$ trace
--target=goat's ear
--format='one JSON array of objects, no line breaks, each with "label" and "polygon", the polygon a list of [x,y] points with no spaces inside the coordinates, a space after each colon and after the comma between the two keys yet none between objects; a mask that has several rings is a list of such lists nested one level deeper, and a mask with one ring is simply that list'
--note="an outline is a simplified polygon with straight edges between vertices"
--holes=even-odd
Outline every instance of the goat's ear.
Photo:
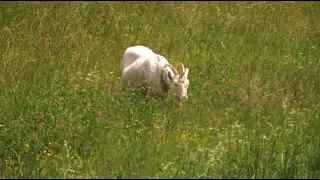
[{"label": "goat's ear", "polygon": [[186,68],[184,73],[182,77],[186,79],[188,78],[189,68]]},{"label": "goat's ear", "polygon": [[172,81],[175,85],[177,83],[179,79],[179,75],[175,75],[172,73],[168,72],[168,76],[171,82]]}]

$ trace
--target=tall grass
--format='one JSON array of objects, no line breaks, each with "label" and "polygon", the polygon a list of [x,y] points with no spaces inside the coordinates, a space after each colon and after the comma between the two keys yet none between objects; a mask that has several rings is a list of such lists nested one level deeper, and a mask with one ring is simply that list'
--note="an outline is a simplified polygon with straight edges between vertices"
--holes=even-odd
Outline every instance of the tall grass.
[{"label": "tall grass", "polygon": [[[320,23],[320,3],[314,2],[1,2],[0,7],[0,46],[1,52],[0,73],[0,173],[2,178],[90,178],[94,177],[113,178],[306,178],[320,178],[320,95],[320,58]],[[163,102],[146,95],[142,91],[126,92],[119,91],[120,60],[125,48],[134,45],[144,45],[165,56],[174,65],[182,61],[190,70],[189,99],[181,108],[172,96]]]}]

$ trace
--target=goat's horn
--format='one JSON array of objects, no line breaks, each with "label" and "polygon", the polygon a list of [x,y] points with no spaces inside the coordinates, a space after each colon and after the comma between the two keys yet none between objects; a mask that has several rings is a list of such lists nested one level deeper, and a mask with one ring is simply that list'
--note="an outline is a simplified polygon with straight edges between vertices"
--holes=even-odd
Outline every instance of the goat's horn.
[{"label": "goat's horn", "polygon": [[175,75],[179,75],[179,72],[170,64],[167,65],[170,66],[173,71]]},{"label": "goat's horn", "polygon": [[182,68],[182,74],[180,75],[183,75],[185,71],[185,68],[183,64],[181,63],[179,63],[178,67],[180,65]]}]

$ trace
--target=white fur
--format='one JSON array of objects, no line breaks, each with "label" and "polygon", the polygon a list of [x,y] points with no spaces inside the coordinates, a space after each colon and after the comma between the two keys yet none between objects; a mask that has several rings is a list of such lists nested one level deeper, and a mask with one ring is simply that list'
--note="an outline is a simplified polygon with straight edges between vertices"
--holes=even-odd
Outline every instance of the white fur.
[{"label": "white fur", "polygon": [[172,90],[173,94],[177,95],[180,100],[187,98],[187,89],[189,85],[189,81],[187,78],[189,70],[190,69],[186,68],[185,72],[180,78],[180,75],[175,75],[171,68],[168,66],[169,62],[166,58],[158,54],[156,54],[150,49],[146,47],[142,46],[136,46],[127,48],[125,52],[121,61],[121,89],[134,88],[139,86],[143,86],[147,88],[151,88],[151,92],[160,96],[165,97],[170,88]]}]

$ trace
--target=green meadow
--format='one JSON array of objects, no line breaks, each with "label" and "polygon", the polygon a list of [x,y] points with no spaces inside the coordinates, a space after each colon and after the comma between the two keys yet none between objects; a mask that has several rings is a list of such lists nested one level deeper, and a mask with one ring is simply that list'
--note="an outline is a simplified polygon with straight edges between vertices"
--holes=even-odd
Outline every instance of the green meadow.
[{"label": "green meadow", "polygon": [[[146,2],[0,2],[0,178],[320,178],[320,3],[316,2]],[[122,92],[120,88],[120,62],[126,47],[143,45],[164,56],[175,66],[180,62],[190,69],[189,75],[190,85],[188,92],[189,99],[180,106],[173,95],[164,100],[155,98],[141,90]]]}]

